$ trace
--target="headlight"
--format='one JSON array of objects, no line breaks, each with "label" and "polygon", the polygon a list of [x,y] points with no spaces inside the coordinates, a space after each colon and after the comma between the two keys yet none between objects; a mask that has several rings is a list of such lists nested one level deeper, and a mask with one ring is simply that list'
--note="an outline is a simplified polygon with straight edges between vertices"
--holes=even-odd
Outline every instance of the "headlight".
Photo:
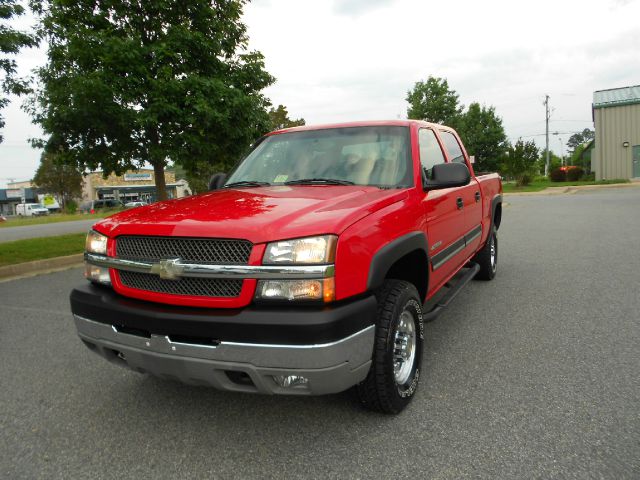
[{"label": "headlight", "polygon": [[91,230],[87,233],[85,248],[87,252],[105,255],[107,254],[107,241],[108,237],[95,231]]},{"label": "headlight", "polygon": [[[108,237],[92,230],[87,233],[85,248],[87,253],[91,253],[105,255],[107,254],[107,243]],[[101,267],[85,262],[85,278],[95,283],[107,285],[111,284],[109,269],[104,267]]]},{"label": "headlight", "polygon": [[268,243],[263,259],[263,264],[325,264],[334,262],[337,237],[333,235],[327,235],[323,236],[311,237]]},{"label": "headlight", "polygon": [[302,301],[306,300],[320,302],[332,302],[335,298],[335,286],[334,277],[315,280],[262,280],[258,282],[256,293],[257,298],[263,300],[273,300]]}]

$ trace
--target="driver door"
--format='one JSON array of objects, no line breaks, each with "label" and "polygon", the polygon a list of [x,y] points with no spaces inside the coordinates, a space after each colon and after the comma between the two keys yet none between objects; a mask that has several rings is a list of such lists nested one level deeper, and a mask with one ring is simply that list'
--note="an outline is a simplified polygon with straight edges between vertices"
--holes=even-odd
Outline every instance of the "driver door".
[{"label": "driver door", "polygon": [[[427,190],[424,194],[422,205],[426,220],[426,232],[429,246],[430,270],[429,295],[436,290],[449,279],[460,265],[459,258],[462,252],[457,251],[456,245],[464,234],[463,230],[465,225],[464,212],[456,203],[456,194],[457,188],[447,188],[449,189]],[[426,173],[429,176],[434,165],[447,162],[442,147],[434,131],[429,128],[421,128],[418,135],[421,165]]]}]

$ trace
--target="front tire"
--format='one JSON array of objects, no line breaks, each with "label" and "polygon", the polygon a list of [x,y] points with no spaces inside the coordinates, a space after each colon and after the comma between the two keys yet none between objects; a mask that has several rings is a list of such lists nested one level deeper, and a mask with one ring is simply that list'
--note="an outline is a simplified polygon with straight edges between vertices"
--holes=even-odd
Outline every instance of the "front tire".
[{"label": "front tire", "polygon": [[369,409],[389,414],[397,414],[407,406],[415,394],[419,383],[424,337],[424,328],[421,301],[415,286],[408,282],[399,280],[386,280],[376,295],[378,302],[376,325],[376,334],[371,368],[366,379],[356,387],[361,404]]}]

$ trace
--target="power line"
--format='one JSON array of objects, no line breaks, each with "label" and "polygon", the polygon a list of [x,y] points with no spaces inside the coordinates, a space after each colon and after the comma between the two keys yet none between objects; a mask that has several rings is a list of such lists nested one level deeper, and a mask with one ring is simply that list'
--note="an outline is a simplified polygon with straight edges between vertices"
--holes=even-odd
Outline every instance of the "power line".
[{"label": "power line", "polygon": [[[511,138],[526,138],[540,136],[545,136],[548,134],[546,133],[538,133],[540,134],[519,135],[515,136],[511,136]],[[582,133],[582,131],[561,132],[555,131],[557,132],[550,132],[551,135],[571,135],[577,133]]]},{"label": "power line", "polygon": [[593,121],[591,120],[583,120],[565,119],[555,119],[557,120],[553,120],[553,122],[576,122],[589,123],[593,123]]}]

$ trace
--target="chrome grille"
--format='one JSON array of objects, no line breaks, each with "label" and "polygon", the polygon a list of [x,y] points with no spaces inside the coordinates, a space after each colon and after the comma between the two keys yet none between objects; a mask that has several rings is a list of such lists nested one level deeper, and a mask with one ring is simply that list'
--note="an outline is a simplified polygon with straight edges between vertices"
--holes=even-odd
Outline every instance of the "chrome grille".
[{"label": "chrome grille", "polygon": [[[155,262],[162,260],[179,258],[184,263],[229,265],[247,265],[253,244],[245,240],[147,236],[125,236],[116,237],[116,256],[122,259]],[[119,272],[121,281],[124,286],[135,289],[168,294],[204,297],[237,297],[241,293],[243,280],[233,279],[219,279],[184,277],[177,280],[165,280],[154,274],[133,272],[121,270]]]},{"label": "chrome grille", "polygon": [[168,294],[209,297],[237,297],[241,292],[243,280],[231,279],[212,279],[192,277],[184,277],[177,280],[165,280],[154,274],[141,273],[121,270],[119,273],[122,284],[130,288]]},{"label": "chrome grille", "polygon": [[247,265],[253,244],[245,240],[169,237],[139,236],[118,236],[116,242],[116,253],[119,258],[134,260],[157,261],[163,259],[179,258],[186,263],[219,264]]}]

